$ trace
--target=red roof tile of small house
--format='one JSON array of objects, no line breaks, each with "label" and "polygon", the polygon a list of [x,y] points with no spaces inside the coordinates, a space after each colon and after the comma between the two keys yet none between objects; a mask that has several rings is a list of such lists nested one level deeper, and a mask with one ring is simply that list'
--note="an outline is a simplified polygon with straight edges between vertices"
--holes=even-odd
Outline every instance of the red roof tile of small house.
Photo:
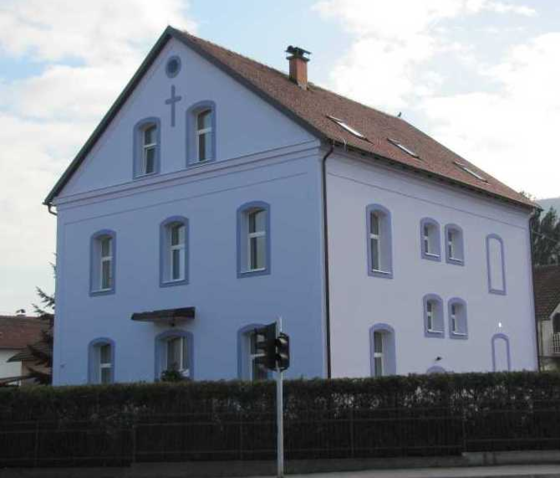
[{"label": "red roof tile of small house", "polygon": [[549,265],[545,266],[540,266],[535,268],[534,283],[536,307],[536,315],[538,319],[548,319],[560,303],[560,265]]},{"label": "red roof tile of small house", "polygon": [[42,320],[33,317],[21,316],[0,316],[0,349],[15,349],[20,350],[25,348],[30,344],[38,342],[41,338],[41,332],[49,326]]}]

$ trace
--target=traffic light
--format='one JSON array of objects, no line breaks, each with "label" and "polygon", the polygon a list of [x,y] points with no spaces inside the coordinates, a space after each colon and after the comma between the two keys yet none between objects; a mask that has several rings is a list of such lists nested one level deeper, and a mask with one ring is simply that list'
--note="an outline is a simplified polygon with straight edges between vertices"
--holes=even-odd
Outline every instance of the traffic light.
[{"label": "traffic light", "polygon": [[255,343],[256,363],[261,365],[271,370],[275,370],[278,368],[283,371],[289,367],[290,363],[290,340],[288,335],[284,333],[277,334],[276,322],[261,328],[255,329]]},{"label": "traffic light", "polygon": [[255,329],[255,351],[258,356],[255,358],[256,363],[262,365],[268,369],[275,370],[276,366],[276,323],[271,324],[261,328]]},{"label": "traffic light", "polygon": [[288,335],[284,333],[280,333],[276,339],[276,364],[279,369],[283,371],[289,368],[290,364],[290,340]]}]

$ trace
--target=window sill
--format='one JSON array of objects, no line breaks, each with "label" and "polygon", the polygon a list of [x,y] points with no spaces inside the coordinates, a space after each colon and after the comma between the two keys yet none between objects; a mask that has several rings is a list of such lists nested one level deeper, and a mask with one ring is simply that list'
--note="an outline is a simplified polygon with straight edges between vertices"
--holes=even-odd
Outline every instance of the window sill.
[{"label": "window sill", "polygon": [[422,258],[428,260],[438,262],[442,261],[441,260],[441,256],[438,254],[422,252]]},{"label": "window sill", "polygon": [[184,285],[188,284],[188,280],[186,278],[184,279],[176,280],[170,281],[172,280],[166,281],[161,281],[160,283],[160,287],[171,287]]},{"label": "window sill", "polygon": [[270,274],[270,269],[268,268],[260,268],[262,269],[247,270],[239,271],[238,274],[238,278],[249,277],[253,276],[268,275]]},{"label": "window sill", "polygon": [[159,171],[153,171],[155,172],[144,174],[138,174],[134,176],[134,180],[141,180],[146,178],[150,178],[158,175],[159,173]]},{"label": "window sill", "polygon": [[188,168],[191,168],[202,167],[207,164],[215,162],[215,159],[213,158],[209,159],[206,159],[202,161],[189,161],[187,165]]},{"label": "window sill", "polygon": [[425,336],[427,337],[440,338],[444,338],[444,331],[442,330],[438,330],[428,329],[426,330],[425,331]]},{"label": "window sill", "polygon": [[393,275],[392,271],[386,271],[380,270],[368,269],[368,273],[370,276],[384,278],[388,279],[392,279]]},{"label": "window sill", "polygon": [[90,290],[89,295],[92,296],[99,296],[110,295],[115,293],[115,289],[113,288],[109,289],[104,289],[94,290]]},{"label": "window sill", "polygon": [[451,332],[450,334],[450,338],[453,339],[460,340],[464,340],[468,339],[468,334],[466,333],[455,332]]},{"label": "window sill", "polygon": [[454,265],[463,266],[464,266],[464,261],[463,259],[455,258],[451,257],[453,258],[447,258],[447,263]]}]

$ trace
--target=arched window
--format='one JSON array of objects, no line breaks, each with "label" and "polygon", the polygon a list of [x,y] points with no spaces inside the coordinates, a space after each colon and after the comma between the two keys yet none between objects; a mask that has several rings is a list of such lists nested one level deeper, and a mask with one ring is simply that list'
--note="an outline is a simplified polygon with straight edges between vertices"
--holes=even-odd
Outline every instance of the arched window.
[{"label": "arched window", "polygon": [[181,216],[174,216],[161,223],[160,230],[160,286],[170,286],[184,284],[188,283],[188,220]]},{"label": "arched window", "polygon": [[251,324],[241,328],[238,332],[238,378],[242,380],[247,380],[256,381],[269,379],[271,375],[268,369],[259,364],[255,360],[258,356],[256,348],[258,337],[254,330],[264,327],[264,324]]},{"label": "arched window", "polygon": [[99,338],[90,342],[88,353],[88,382],[95,384],[105,384],[114,383],[115,344],[113,340],[106,338]]},{"label": "arched window", "polygon": [[511,371],[511,359],[509,338],[505,334],[499,333],[493,336],[491,340],[492,350],[492,366],[494,372],[505,371]]},{"label": "arched window", "polygon": [[192,333],[178,329],[174,329],[162,333],[156,337],[155,366],[156,364],[155,375],[155,379],[159,380],[165,371],[177,371],[186,379],[194,379],[194,350],[193,337]]},{"label": "arched window", "polygon": [[161,131],[159,118],[151,117],[140,121],[135,125],[134,134],[134,143],[133,147],[134,155],[134,159],[133,174],[135,178],[141,177],[158,173],[160,168]]},{"label": "arched window", "polygon": [[94,234],[91,239],[90,252],[90,295],[100,295],[115,293],[116,267],[116,235],[114,231],[110,230],[102,230]]},{"label": "arched window", "polygon": [[367,239],[368,275],[387,278],[392,278],[393,274],[392,263],[392,242],[391,215],[388,209],[380,205],[369,205],[366,209]]},{"label": "arched window", "polygon": [[260,201],[243,204],[238,210],[237,215],[238,257],[238,277],[243,277],[255,275],[270,274],[271,258],[270,235],[270,204]]},{"label": "arched window", "polygon": [[505,261],[504,244],[502,238],[495,234],[491,234],[486,237],[487,257],[488,283],[489,293],[501,295],[506,295],[506,290]]},{"label": "arched window", "polygon": [[464,265],[464,241],[462,228],[454,224],[447,224],[445,227],[446,255],[446,259],[447,263],[458,265]]},{"label": "arched window", "polygon": [[421,236],[421,257],[425,259],[436,261],[441,261],[440,227],[438,222],[430,218],[425,218],[421,220],[420,228]]},{"label": "arched window", "polygon": [[441,298],[434,294],[429,294],[423,297],[424,332],[426,337],[444,338],[444,322],[443,303]]},{"label": "arched window", "polygon": [[454,298],[449,300],[448,304],[449,324],[449,336],[453,339],[468,339],[467,307],[467,305],[465,301],[459,298]]},{"label": "arched window", "polygon": [[216,159],[216,104],[212,101],[203,101],[191,106],[187,112],[187,152],[188,156],[187,160],[187,164],[198,164],[208,162]]},{"label": "arched window", "polygon": [[381,323],[370,328],[370,356],[371,376],[378,377],[396,374],[396,361],[395,334],[394,330],[390,325]]}]

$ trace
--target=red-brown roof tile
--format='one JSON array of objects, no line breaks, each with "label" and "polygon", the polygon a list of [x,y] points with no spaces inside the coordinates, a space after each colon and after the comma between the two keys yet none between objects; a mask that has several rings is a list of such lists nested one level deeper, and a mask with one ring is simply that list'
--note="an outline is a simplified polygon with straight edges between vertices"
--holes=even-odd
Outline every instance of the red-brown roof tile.
[{"label": "red-brown roof tile", "polygon": [[49,326],[46,322],[36,318],[23,316],[0,316],[0,349],[24,349],[30,344],[37,342],[41,339],[41,332]]},{"label": "red-brown roof tile", "polygon": [[560,303],[560,265],[550,265],[548,266],[535,267],[534,284],[536,307],[536,315],[538,319],[548,319]]}]

